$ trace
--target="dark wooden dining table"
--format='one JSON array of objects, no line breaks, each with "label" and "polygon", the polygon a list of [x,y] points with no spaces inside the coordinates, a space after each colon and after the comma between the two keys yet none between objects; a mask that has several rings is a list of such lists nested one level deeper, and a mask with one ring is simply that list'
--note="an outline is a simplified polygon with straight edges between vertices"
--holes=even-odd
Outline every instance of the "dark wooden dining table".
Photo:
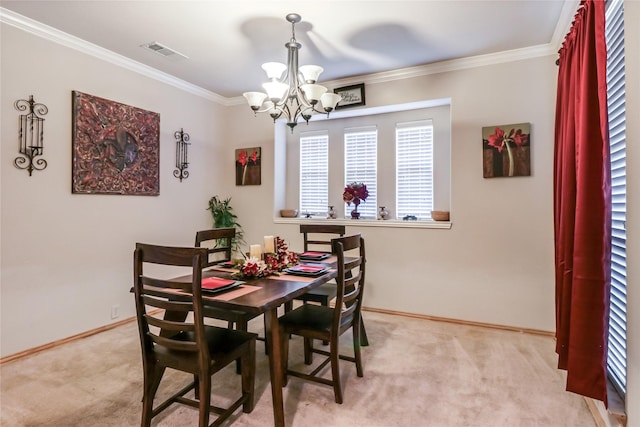
[{"label": "dark wooden dining table", "polygon": [[[285,426],[283,394],[283,371],[278,322],[278,307],[331,280],[337,276],[335,256],[321,262],[332,267],[325,273],[316,277],[305,277],[288,274],[283,274],[254,279],[243,279],[244,283],[234,289],[217,294],[203,296],[204,308],[204,313],[206,317],[207,307],[234,310],[256,314],[264,314],[267,340],[274,419],[275,427]],[[214,267],[203,270],[203,278],[212,277],[230,278],[235,270],[221,267]],[[182,276],[174,280],[191,281],[190,276]],[[164,317],[171,317],[171,313],[166,313]]]}]

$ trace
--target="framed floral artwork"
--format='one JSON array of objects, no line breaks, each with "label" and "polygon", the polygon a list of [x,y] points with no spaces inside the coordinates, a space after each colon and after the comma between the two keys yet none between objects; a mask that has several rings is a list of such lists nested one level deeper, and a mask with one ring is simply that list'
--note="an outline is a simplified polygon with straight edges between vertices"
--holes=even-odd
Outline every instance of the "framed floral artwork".
[{"label": "framed floral artwork", "polygon": [[530,151],[531,138],[530,135],[530,123],[513,124],[482,127],[483,155],[483,178],[523,176],[531,176]]},{"label": "framed floral artwork", "polygon": [[254,185],[261,185],[261,147],[254,147],[252,148],[235,149],[235,156],[236,186]]},{"label": "framed floral artwork", "polygon": [[159,114],[80,92],[72,91],[72,193],[88,194],[159,195]]}]

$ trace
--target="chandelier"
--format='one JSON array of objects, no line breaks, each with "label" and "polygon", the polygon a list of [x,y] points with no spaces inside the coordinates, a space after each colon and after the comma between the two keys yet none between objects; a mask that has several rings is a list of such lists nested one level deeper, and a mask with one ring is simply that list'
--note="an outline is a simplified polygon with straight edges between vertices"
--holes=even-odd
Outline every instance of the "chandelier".
[{"label": "chandelier", "polygon": [[268,112],[275,122],[283,115],[287,120],[287,125],[293,130],[300,118],[304,119],[307,123],[314,113],[329,114],[340,100],[342,96],[332,93],[328,93],[326,87],[315,83],[324,68],[314,65],[305,65],[298,68],[298,52],[302,45],[295,40],[295,24],[301,22],[301,16],[295,13],[291,13],[286,16],[286,20],[292,24],[292,36],[289,42],[284,45],[288,51],[287,65],[271,61],[261,66],[266,73],[269,81],[262,85],[266,92],[247,92],[243,93],[254,114]]}]

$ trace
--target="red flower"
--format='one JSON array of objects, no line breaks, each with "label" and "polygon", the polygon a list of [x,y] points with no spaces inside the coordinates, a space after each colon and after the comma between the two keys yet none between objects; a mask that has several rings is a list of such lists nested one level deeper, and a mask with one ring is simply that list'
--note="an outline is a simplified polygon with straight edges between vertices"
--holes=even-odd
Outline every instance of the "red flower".
[{"label": "red flower", "polygon": [[254,150],[251,155],[250,157],[251,161],[255,164],[257,163],[258,155],[257,150]]},{"label": "red flower", "polygon": [[522,133],[521,129],[518,129],[515,133],[515,134],[512,139],[518,147],[519,146],[526,144],[528,140],[529,135],[525,133]]},{"label": "red flower", "polygon": [[246,166],[248,160],[247,153],[245,150],[241,150],[238,156],[238,161],[243,167]]},{"label": "red flower", "polygon": [[363,183],[353,182],[345,187],[343,194],[343,201],[350,205],[353,202],[357,207],[360,203],[365,201],[369,194],[366,185]]},{"label": "red flower", "polygon": [[490,135],[488,138],[488,144],[498,149],[499,152],[502,152],[504,145],[504,131],[498,127],[496,127],[495,130],[495,134]]},{"label": "red flower", "polygon": [[516,144],[516,146],[522,146],[528,142],[529,134],[523,133],[521,129],[516,130],[512,128],[509,133],[509,135],[505,138],[505,132],[497,126],[495,129],[495,133],[488,136],[488,145],[493,147],[497,149],[501,153],[502,151],[509,142],[512,142]]}]

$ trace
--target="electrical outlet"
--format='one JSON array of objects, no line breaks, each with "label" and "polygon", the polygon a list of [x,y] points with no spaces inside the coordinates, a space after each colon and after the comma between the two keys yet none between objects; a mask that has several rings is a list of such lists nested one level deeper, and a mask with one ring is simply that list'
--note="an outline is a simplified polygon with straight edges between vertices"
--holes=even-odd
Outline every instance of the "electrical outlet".
[{"label": "electrical outlet", "polygon": [[119,317],[119,310],[120,306],[116,304],[117,305],[112,305],[111,310],[111,319],[115,319]]}]

